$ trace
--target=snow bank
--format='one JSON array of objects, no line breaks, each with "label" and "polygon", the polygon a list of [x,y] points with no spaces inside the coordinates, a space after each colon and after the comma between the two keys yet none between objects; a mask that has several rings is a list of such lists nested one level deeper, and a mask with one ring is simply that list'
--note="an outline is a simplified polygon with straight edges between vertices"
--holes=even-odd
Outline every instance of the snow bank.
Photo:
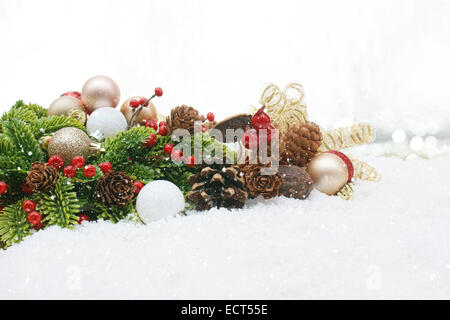
[{"label": "snow bank", "polygon": [[37,299],[56,298],[82,299],[105,298],[130,299],[134,298],[155,299],[168,298],[267,299],[356,298],[450,298],[450,181],[449,156],[429,160],[417,159],[404,162],[393,158],[366,158],[383,173],[384,179],[380,184],[359,182],[355,201],[346,202],[314,192],[309,200],[304,202],[287,199],[276,199],[265,204],[258,202],[251,203],[246,209],[234,212],[220,210],[171,219],[146,226],[123,223],[115,225],[103,222],[84,225],[73,231],[54,228],[36,234],[21,244],[0,253],[0,299],[23,298]]}]

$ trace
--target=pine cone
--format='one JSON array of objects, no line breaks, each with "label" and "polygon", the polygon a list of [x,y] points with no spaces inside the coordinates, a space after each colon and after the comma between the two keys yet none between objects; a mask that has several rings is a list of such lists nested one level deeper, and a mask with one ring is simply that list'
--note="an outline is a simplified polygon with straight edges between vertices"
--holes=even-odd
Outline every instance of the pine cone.
[{"label": "pine cone", "polygon": [[54,167],[46,163],[34,162],[26,178],[26,183],[31,186],[34,191],[39,192],[45,192],[49,190],[56,185],[59,179],[59,175],[58,170]]},{"label": "pine cone", "polygon": [[235,165],[221,170],[210,167],[206,167],[197,174],[191,176],[188,181],[192,188],[192,190],[188,193],[187,198],[189,201],[195,204],[198,211],[206,211],[215,207],[220,208],[224,207],[229,209],[234,208],[243,208],[248,197],[247,193],[244,189],[244,180],[240,175],[239,169]]},{"label": "pine cone", "polygon": [[322,134],[318,125],[311,122],[307,122],[299,125],[290,126],[283,135],[280,140],[280,163],[284,165],[295,165],[301,167],[305,167],[317,153],[322,143]]},{"label": "pine cone", "polygon": [[113,171],[106,174],[103,178],[99,180],[97,187],[98,196],[101,203],[108,207],[120,207],[130,203],[134,196],[135,192],[135,187],[133,181],[126,173],[122,172],[117,172]]},{"label": "pine cone", "polygon": [[274,172],[270,175],[266,175],[263,169],[269,169],[271,165],[251,164],[239,165],[241,171],[244,175],[245,185],[249,193],[252,198],[256,198],[262,196],[266,199],[271,199],[279,196],[279,192],[283,182],[280,173]]},{"label": "pine cone", "polygon": [[194,132],[195,122],[201,122],[201,117],[196,109],[183,105],[176,108],[171,111],[171,115],[167,119],[167,124],[169,132],[171,133],[178,129],[183,129],[188,130],[192,135]]}]

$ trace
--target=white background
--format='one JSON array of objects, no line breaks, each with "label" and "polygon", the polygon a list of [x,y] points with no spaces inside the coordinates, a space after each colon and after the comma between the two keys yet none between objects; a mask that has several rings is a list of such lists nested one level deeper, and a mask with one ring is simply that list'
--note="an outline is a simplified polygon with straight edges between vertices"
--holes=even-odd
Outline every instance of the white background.
[{"label": "white background", "polygon": [[122,90],[122,100],[132,95],[150,95],[156,86],[164,87],[166,95],[156,103],[161,113],[167,113],[171,108],[183,103],[194,106],[202,112],[214,111],[219,118],[257,106],[261,91],[267,83],[274,82],[283,88],[290,81],[300,81],[305,87],[311,118],[327,128],[344,125],[357,121],[369,121],[388,134],[398,128],[410,130],[410,134],[444,136],[450,131],[450,94],[449,85],[450,63],[450,2],[437,0],[355,1],[205,1],[72,0],[68,1],[0,0],[0,107],[3,112],[19,98],[47,106],[62,93],[71,90],[80,90],[86,79],[98,74],[109,75],[117,81]]}]

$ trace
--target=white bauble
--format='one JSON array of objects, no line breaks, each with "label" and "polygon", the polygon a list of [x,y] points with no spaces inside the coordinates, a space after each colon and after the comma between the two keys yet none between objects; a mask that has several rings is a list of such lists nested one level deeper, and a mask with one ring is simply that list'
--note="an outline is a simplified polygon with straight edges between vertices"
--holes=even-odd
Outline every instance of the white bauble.
[{"label": "white bauble", "polygon": [[86,127],[90,135],[95,137],[100,140],[107,139],[105,138],[114,137],[118,133],[127,130],[127,122],[125,116],[121,112],[116,109],[108,107],[104,107],[99,109],[95,111],[90,115],[86,125]]},{"label": "white bauble", "polygon": [[185,201],[182,191],[174,184],[168,181],[158,180],[160,181],[155,181],[148,184],[141,190],[137,198],[136,208],[139,216],[143,223],[147,224],[153,222],[170,217],[175,216],[183,211],[185,207]]}]

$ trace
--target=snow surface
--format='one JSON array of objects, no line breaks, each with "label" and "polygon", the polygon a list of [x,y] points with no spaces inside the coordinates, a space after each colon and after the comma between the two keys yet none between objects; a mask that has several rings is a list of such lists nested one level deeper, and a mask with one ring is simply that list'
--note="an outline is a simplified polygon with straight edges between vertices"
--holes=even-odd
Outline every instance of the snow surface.
[{"label": "snow surface", "polygon": [[54,228],[38,233],[0,255],[0,299],[93,298],[196,299],[276,299],[351,298],[374,299],[425,298],[450,298],[450,184],[449,155],[428,160],[418,159],[403,161],[396,158],[364,157],[382,172],[384,178],[380,183],[358,182],[354,202],[347,202],[314,192],[309,200],[303,202],[289,199],[277,199],[264,203],[257,201],[240,211],[215,210],[207,213],[169,219],[146,226],[129,223],[112,224],[104,222],[86,224],[73,231]]}]

